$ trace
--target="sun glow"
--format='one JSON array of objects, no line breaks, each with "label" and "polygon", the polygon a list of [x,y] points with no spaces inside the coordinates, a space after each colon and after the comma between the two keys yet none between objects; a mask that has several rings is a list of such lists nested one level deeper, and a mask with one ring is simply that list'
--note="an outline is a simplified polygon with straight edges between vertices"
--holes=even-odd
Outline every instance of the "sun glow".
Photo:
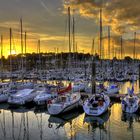
[{"label": "sun glow", "polygon": [[8,55],[12,54],[10,55],[16,55],[16,53],[17,55],[16,50],[11,50],[11,53],[9,50]]},{"label": "sun glow", "polygon": [[12,55],[15,55],[16,53],[15,49],[14,51],[13,49],[11,52]]}]

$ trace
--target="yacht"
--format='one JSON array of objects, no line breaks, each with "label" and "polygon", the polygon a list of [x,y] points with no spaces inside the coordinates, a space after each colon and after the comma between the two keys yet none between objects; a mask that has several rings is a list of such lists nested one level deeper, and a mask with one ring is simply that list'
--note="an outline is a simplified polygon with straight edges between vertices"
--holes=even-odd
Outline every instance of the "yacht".
[{"label": "yacht", "polygon": [[121,103],[122,107],[122,111],[128,113],[133,113],[138,112],[136,111],[140,108],[139,107],[140,100],[138,96],[134,94],[134,93],[133,86],[131,90],[129,88],[128,90],[128,94],[122,99]]},{"label": "yacht", "polygon": [[108,110],[110,103],[110,98],[106,95],[103,93],[97,93],[99,94],[94,94],[84,102],[83,107],[84,111],[87,115],[98,116],[102,115],[104,113]]},{"label": "yacht", "polygon": [[79,106],[81,102],[81,97],[80,93],[73,93],[67,92],[67,93],[60,95],[56,98],[52,100],[50,100],[50,103],[49,101],[47,108],[48,106],[48,110],[49,114],[54,115],[58,115],[64,113],[73,109]]},{"label": "yacht", "polygon": [[9,104],[14,105],[25,105],[25,104],[30,102],[34,100],[33,99],[37,96],[37,93],[35,89],[23,89],[18,91],[14,94],[9,96],[8,101]]}]

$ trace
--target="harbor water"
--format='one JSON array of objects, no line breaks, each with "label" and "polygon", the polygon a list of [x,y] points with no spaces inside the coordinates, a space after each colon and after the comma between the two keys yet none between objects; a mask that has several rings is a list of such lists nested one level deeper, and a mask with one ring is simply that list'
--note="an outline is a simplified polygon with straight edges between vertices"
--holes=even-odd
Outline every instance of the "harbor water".
[{"label": "harbor water", "polygon": [[[59,139],[68,140],[91,140],[95,139],[100,140],[139,140],[140,126],[140,114],[126,114],[122,112],[121,105],[120,103],[116,103],[114,102],[110,109],[106,113],[99,117],[94,117],[86,116],[82,109],[72,111],[62,115],[58,116],[50,116],[47,111],[47,106],[39,107],[33,105],[21,107],[12,108],[7,104],[0,104],[0,140],[61,140]],[[121,93],[126,93],[127,88],[132,84],[127,82],[119,84],[121,88]],[[136,82],[134,86],[135,88],[135,92],[139,92],[138,82]]]}]

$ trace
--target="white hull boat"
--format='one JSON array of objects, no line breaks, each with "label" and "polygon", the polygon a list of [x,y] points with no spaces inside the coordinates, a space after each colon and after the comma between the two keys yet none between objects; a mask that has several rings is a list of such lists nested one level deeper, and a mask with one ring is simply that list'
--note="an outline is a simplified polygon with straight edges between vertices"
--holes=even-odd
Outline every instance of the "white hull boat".
[{"label": "white hull boat", "polygon": [[38,95],[34,98],[34,102],[38,105],[42,105],[47,104],[48,101],[53,99],[57,97],[59,95],[56,93],[50,93],[46,91],[38,91]]},{"label": "white hull boat", "polygon": [[48,110],[49,114],[53,115],[57,115],[63,113],[64,113],[73,109],[79,106],[81,97],[80,93],[65,93],[65,95],[61,95],[54,99],[49,102],[51,103],[48,103]]},{"label": "white hull boat", "polygon": [[88,83],[85,81],[78,81],[74,82],[74,83],[72,87],[73,92],[85,91],[86,86],[87,88]]},{"label": "white hull boat", "polygon": [[108,86],[104,92],[107,94],[115,94],[119,93],[119,89],[120,90],[117,85],[111,84],[112,85]]},{"label": "white hull boat", "polygon": [[7,102],[8,100],[8,94],[6,93],[0,93],[0,103]]},{"label": "white hull boat", "polygon": [[90,97],[92,98],[87,99],[84,103],[83,107],[84,111],[87,115],[98,116],[102,115],[104,113],[108,110],[110,103],[110,98],[106,95],[103,93],[99,93],[101,94],[95,94]]},{"label": "white hull boat", "polygon": [[139,108],[140,99],[135,95],[130,96],[132,95],[127,95],[122,101],[121,103],[122,107],[122,111],[126,112],[127,113],[133,113],[137,112],[137,111]]},{"label": "white hull boat", "polygon": [[38,95],[34,98],[34,102],[38,105],[43,105],[49,103],[47,102],[55,98],[60,94],[63,94],[69,92],[67,91],[71,91],[71,85],[70,83],[68,87],[60,86],[62,85],[56,86],[49,86],[43,91],[38,91]]},{"label": "white hull boat", "polygon": [[33,101],[33,100],[37,95],[37,94],[36,90],[32,89],[22,89],[24,90],[20,90],[16,93],[10,96],[9,95],[8,102],[9,104],[14,105],[24,105],[29,102]]},{"label": "white hull boat", "polygon": [[12,90],[11,87],[12,89],[12,84],[10,83],[0,83],[0,103],[7,102],[8,100],[9,94],[10,94]]}]

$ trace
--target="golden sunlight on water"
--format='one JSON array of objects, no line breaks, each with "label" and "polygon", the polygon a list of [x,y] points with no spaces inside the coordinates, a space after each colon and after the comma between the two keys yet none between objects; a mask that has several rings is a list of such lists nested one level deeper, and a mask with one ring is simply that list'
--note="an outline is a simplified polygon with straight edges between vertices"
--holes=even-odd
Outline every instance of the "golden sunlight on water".
[{"label": "golden sunlight on water", "polygon": [[[40,107],[34,106],[26,107],[10,108],[8,104],[0,104],[0,140],[9,140],[13,139],[14,140],[18,139],[37,140],[56,140],[60,139],[69,140],[69,139],[74,140],[87,140],[87,139],[91,140],[95,139],[106,140],[112,140],[110,139],[117,140],[130,140],[132,139],[139,140],[140,126],[140,114],[128,114],[122,113],[121,105],[120,103],[116,103],[112,105],[109,111],[101,116],[97,117],[86,116],[82,109],[72,111],[63,115],[59,116],[50,116],[47,111],[47,107]],[[123,83],[125,84],[120,84],[121,90],[124,94],[127,90],[127,86],[128,88],[131,84],[129,82]],[[139,91],[138,82],[134,83],[135,92]]]},{"label": "golden sunlight on water", "polygon": [[[120,90],[119,92],[122,94],[126,94],[127,92],[127,88],[132,88],[132,85],[133,83],[129,82],[124,82],[126,83],[122,82],[119,83],[120,82],[118,82],[114,84],[117,84],[119,86]],[[135,91],[135,93],[139,93],[139,81],[138,81],[134,82],[134,93]],[[104,85],[106,86],[110,84],[109,82],[105,82]]]},{"label": "golden sunlight on water", "polygon": [[67,123],[65,126],[65,129],[67,133],[66,133],[69,138],[75,137],[79,132],[84,133],[86,133],[86,131],[82,131],[88,129],[88,124],[84,124],[84,120],[85,114],[82,114],[77,117],[78,118],[73,119],[71,123]]},{"label": "golden sunlight on water", "polygon": [[87,140],[85,139],[93,140],[91,139],[111,140],[109,139],[118,140],[131,139],[133,135],[137,140],[139,138],[140,124],[140,116],[136,114],[131,115],[129,114],[123,114],[121,109],[121,105],[118,103],[113,105],[109,111],[101,116],[97,117],[93,117],[87,116],[82,112],[74,111],[58,117],[56,116],[51,116],[47,114],[47,110],[37,109],[35,107],[31,108],[26,108],[14,109],[11,111],[10,109],[6,108],[6,106],[1,104],[0,107],[5,109],[1,109],[0,116],[0,135],[2,140],[20,139],[39,140],[47,139],[52,140],[63,139],[82,140],[80,139]]}]

